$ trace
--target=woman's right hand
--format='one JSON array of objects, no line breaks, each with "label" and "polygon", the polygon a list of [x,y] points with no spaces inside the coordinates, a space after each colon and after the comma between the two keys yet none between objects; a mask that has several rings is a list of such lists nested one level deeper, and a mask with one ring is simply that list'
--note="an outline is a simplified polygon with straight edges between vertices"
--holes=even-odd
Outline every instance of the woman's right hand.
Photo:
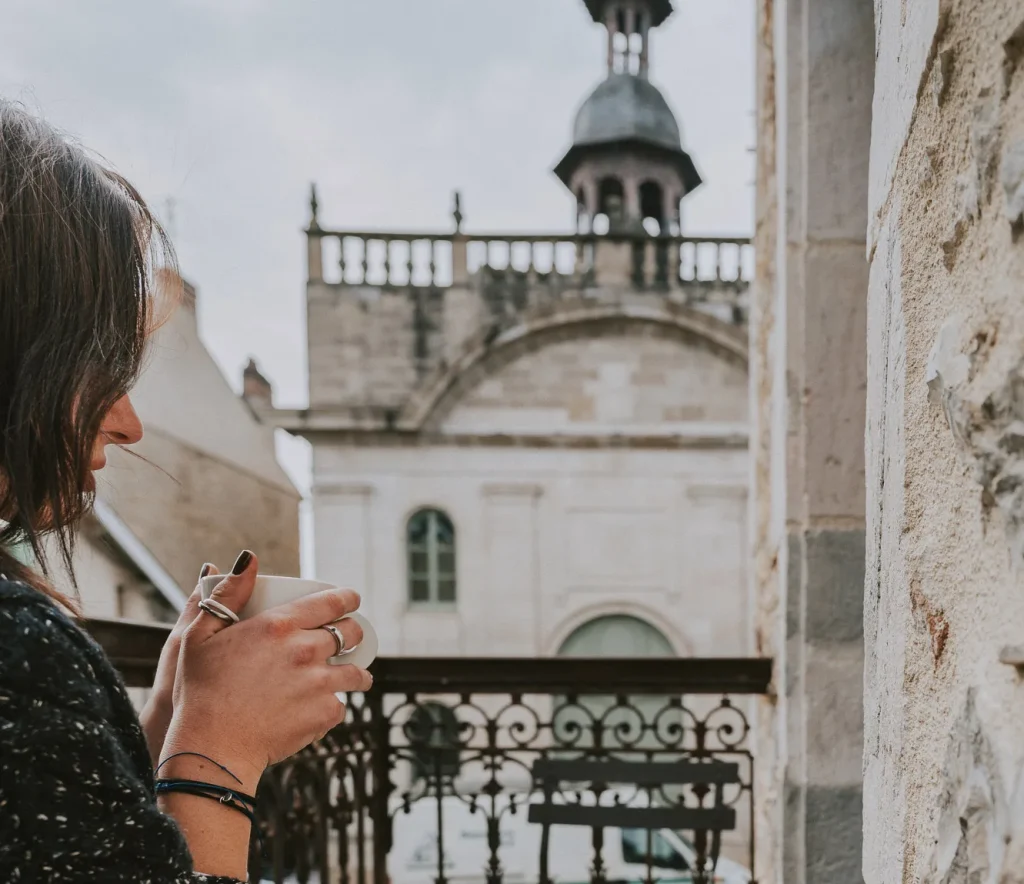
[{"label": "woman's right hand", "polygon": [[[334,693],[368,690],[373,680],[368,672],[350,665],[332,666],[326,662],[336,649],[334,637],[320,626],[334,623],[359,608],[359,595],[349,590],[330,590],[304,597],[233,625],[202,611],[183,635],[174,694],[174,713],[164,747],[163,758],[179,752],[203,753],[226,767],[253,791],[266,767],[299,751],[342,721],[346,710]],[[213,590],[213,597],[231,610],[240,613],[253,592],[258,565],[255,555],[243,551],[231,573]],[[355,646],[363,639],[358,624],[349,619],[336,624],[349,648]]]}]

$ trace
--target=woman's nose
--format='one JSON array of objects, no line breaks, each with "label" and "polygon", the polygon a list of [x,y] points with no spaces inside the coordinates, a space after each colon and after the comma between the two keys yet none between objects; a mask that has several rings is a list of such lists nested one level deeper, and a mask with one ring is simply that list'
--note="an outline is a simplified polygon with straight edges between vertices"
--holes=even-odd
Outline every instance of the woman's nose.
[{"label": "woman's nose", "polygon": [[129,445],[137,443],[143,436],[143,426],[131,402],[130,398],[126,395],[117,401],[108,413],[101,428],[103,434],[109,443],[121,445]]}]

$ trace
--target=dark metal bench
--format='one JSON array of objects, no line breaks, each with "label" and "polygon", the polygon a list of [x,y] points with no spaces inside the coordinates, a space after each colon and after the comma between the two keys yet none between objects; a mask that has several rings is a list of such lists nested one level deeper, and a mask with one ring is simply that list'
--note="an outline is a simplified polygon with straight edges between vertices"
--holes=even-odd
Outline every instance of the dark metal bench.
[{"label": "dark metal bench", "polygon": [[[540,884],[550,884],[548,873],[549,834],[551,825],[583,826],[593,829],[594,861],[591,880],[596,884],[606,881],[602,856],[604,828],[655,830],[662,829],[693,831],[697,865],[692,871],[695,884],[708,881],[707,864],[714,870],[719,857],[722,833],[736,827],[736,810],[723,803],[723,786],[741,783],[738,764],[713,760],[684,760],[668,762],[609,760],[574,760],[540,759],[533,765],[533,780],[543,791],[545,803],[529,805],[528,820],[542,826],[540,866]],[[677,805],[634,807],[619,805],[584,805],[577,803],[553,803],[554,792],[561,791],[561,784],[589,782],[591,791],[597,794],[615,785],[636,786],[651,791],[667,786],[699,786],[714,794],[711,806],[696,807]],[[651,859],[648,854],[648,880],[651,881]]]}]

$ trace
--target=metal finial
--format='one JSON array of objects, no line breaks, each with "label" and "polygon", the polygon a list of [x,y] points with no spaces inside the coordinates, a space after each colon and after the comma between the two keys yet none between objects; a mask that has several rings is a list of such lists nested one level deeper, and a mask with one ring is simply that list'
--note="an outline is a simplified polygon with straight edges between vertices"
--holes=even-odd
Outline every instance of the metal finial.
[{"label": "metal finial", "polygon": [[315,228],[319,227],[318,220],[318,205],[317,192],[315,183],[312,183],[311,185],[309,206],[310,204],[311,216],[310,227]]},{"label": "metal finial", "polygon": [[461,232],[461,227],[463,219],[463,215],[461,209],[461,196],[459,191],[454,191],[454,202],[453,217],[455,222],[456,232]]}]

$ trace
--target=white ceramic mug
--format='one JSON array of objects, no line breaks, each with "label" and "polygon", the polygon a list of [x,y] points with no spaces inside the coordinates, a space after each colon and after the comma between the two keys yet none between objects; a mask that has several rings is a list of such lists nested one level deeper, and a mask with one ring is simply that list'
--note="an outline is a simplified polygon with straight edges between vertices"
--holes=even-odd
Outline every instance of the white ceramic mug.
[{"label": "white ceramic mug", "polygon": [[[241,620],[248,619],[271,608],[286,604],[313,593],[338,588],[331,584],[309,579],[279,576],[257,575],[254,590],[249,602],[239,614]],[[330,657],[328,662],[334,665],[352,665],[366,669],[376,657],[379,645],[377,634],[367,619],[359,613],[352,613],[341,619],[351,619],[359,624],[363,632],[362,641],[356,647],[345,650],[342,654]],[[200,579],[202,597],[208,599],[214,588],[229,575],[211,575]]]}]

